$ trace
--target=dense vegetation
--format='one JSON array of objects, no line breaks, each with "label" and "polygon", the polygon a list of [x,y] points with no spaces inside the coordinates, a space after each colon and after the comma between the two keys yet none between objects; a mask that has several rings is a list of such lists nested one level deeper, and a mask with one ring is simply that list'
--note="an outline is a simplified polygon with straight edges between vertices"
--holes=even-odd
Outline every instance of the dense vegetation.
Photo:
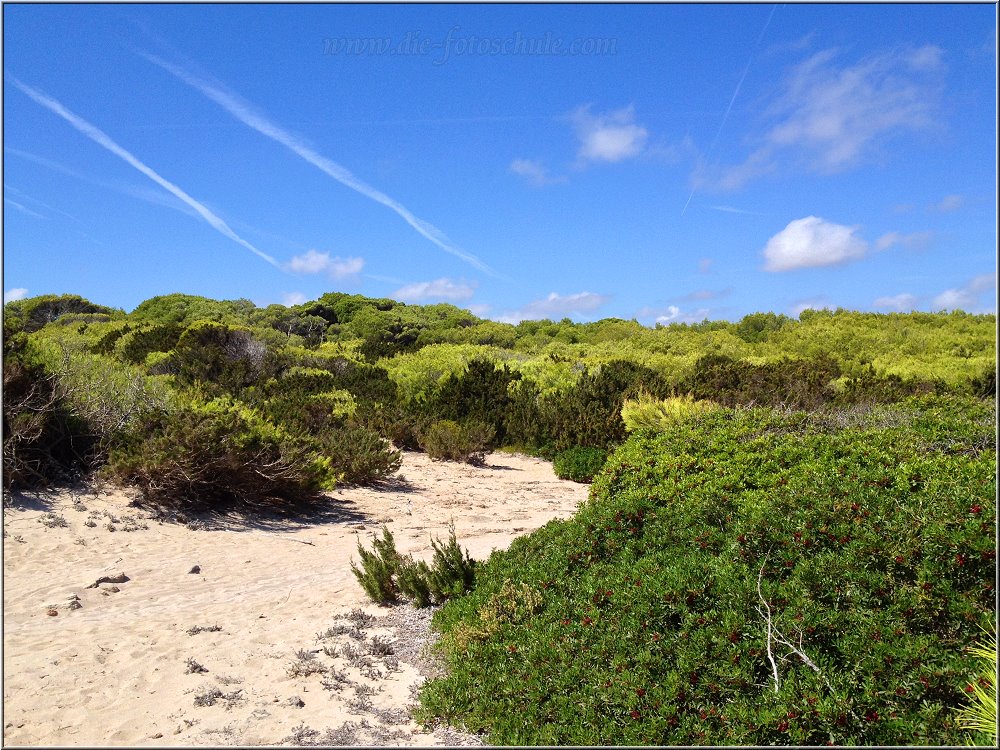
[{"label": "dense vegetation", "polygon": [[[137,485],[151,502],[248,505],[306,499],[337,481],[368,482],[390,474],[399,466],[398,448],[427,450],[434,457],[477,462],[492,448],[509,446],[559,460],[571,475],[587,481],[595,470],[578,457],[598,456],[625,440],[622,404],[682,394],[730,407],[751,404],[813,409],[832,404],[887,402],[926,392],[990,396],[995,389],[995,315],[946,314],[875,315],[844,311],[805,311],[798,320],[768,313],[749,315],[739,321],[646,328],[633,321],[610,319],[590,324],[530,320],[515,326],[483,320],[450,305],[419,306],[334,292],[302,305],[259,308],[247,300],[221,301],[180,294],[152,298],[128,314],[72,295],[49,295],[8,303],[4,308],[4,487],[36,485],[99,469],[112,479]],[[216,481],[183,481],[185,464],[224,467]],[[223,433],[231,437],[210,448],[195,448]]]},{"label": "dense vegetation", "polygon": [[991,401],[929,395],[889,406],[811,414],[762,408],[714,410],[673,424],[668,431],[638,431],[612,455],[593,485],[589,502],[571,520],[551,522],[478,567],[475,590],[437,613],[451,674],[428,685],[422,694],[425,718],[440,717],[489,734],[491,743],[520,745],[695,744],[962,744],[956,711],[981,674],[965,652],[982,624],[992,620],[995,604],[995,411]]},{"label": "dense vegetation", "polygon": [[61,483],[90,472],[139,489],[142,501],[159,506],[252,514],[316,503],[338,482],[375,482],[396,472],[401,449],[424,450],[434,458],[481,463],[492,448],[516,449],[551,458],[560,476],[593,483],[590,500],[571,520],[549,524],[478,565],[463,557],[456,540],[436,544],[432,565],[396,555],[389,537],[361,556],[358,580],[375,599],[449,603],[436,615],[451,673],[423,691],[424,715],[464,724],[498,742],[521,744],[961,743],[956,711],[978,687],[971,648],[995,608],[995,315],[805,311],[797,320],[764,312],[740,320],[647,328],[633,321],[495,323],[449,305],[420,306],[333,292],[292,308],[173,294],[147,300],[129,314],[71,295],[34,297],[3,306],[3,489]]}]

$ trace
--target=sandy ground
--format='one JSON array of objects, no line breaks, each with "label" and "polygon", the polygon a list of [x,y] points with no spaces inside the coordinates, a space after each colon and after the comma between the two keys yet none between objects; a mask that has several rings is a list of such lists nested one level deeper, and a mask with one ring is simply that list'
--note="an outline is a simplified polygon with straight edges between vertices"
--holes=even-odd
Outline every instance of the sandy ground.
[{"label": "sandy ground", "polygon": [[440,726],[431,733],[415,724],[410,713],[418,686],[437,666],[421,653],[430,639],[429,613],[406,604],[386,609],[369,602],[348,565],[360,538],[367,548],[383,523],[393,532],[399,551],[430,560],[430,535],[446,539],[452,518],[460,544],[477,560],[554,518],[568,517],[586,496],[587,486],[559,480],[547,462],[518,455],[491,454],[485,467],[430,461],[424,454],[406,453],[401,471],[381,488],[346,487],[331,493],[329,506],[314,519],[245,524],[189,518],[161,519],[129,505],[130,493],[110,488],[81,487],[71,491],[16,496],[3,512],[3,745],[390,745],[476,745],[479,739]]}]

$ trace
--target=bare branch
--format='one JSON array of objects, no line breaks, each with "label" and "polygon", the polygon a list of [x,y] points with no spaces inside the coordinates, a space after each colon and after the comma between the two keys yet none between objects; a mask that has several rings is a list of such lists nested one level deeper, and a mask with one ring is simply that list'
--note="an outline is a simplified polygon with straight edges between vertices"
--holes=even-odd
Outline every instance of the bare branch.
[{"label": "bare branch", "polygon": [[771,664],[773,676],[775,693],[779,692],[780,683],[777,665],[774,659],[772,645],[774,638],[774,633],[772,616],[770,606],[763,595],[761,585],[763,573],[767,560],[767,555],[761,566],[758,577],[757,584],[757,592],[760,599],[766,609],[766,614],[758,606],[757,610],[766,620],[767,652],[768,659]]}]

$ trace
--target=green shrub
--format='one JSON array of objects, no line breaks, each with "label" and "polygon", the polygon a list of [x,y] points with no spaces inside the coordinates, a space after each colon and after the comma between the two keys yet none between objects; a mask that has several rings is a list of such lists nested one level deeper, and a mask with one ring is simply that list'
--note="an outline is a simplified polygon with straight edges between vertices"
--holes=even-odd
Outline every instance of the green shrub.
[{"label": "green shrub", "polygon": [[970,386],[974,395],[980,398],[996,398],[997,394],[996,371],[996,365],[993,364],[979,375],[973,376],[970,380]]},{"label": "green shrub", "polygon": [[628,431],[644,429],[656,431],[667,431],[680,422],[688,420],[719,408],[717,404],[706,400],[696,401],[689,395],[672,397],[665,399],[655,399],[641,393],[639,398],[626,400],[622,408],[622,418]]},{"label": "green shrub", "polygon": [[383,526],[381,539],[377,538],[373,539],[373,551],[364,548],[359,538],[357,547],[361,562],[361,568],[357,567],[352,560],[350,564],[353,573],[365,591],[374,602],[381,604],[390,604],[398,601],[399,589],[395,579],[403,560],[396,549],[394,539],[387,527]]},{"label": "green shrub", "polygon": [[430,582],[431,570],[428,564],[423,561],[415,561],[408,556],[402,562],[397,573],[397,584],[401,593],[410,599],[414,607],[421,608],[430,606],[433,601]]},{"label": "green shrub", "polygon": [[844,379],[833,400],[840,404],[848,404],[864,402],[877,403],[889,403],[901,401],[910,396],[935,392],[943,388],[943,384],[939,384],[937,390],[935,383],[911,378],[906,379],[894,374],[885,374],[876,372],[873,366],[869,365],[858,376]]},{"label": "green shrub", "polygon": [[605,463],[608,453],[600,448],[574,447],[560,453],[553,459],[553,470],[559,478],[582,483],[589,483]]},{"label": "green shrub", "polygon": [[136,364],[143,364],[149,355],[155,352],[168,352],[175,348],[184,329],[178,324],[144,324],[126,332],[114,342],[114,351],[118,356],[127,361]]},{"label": "green shrub", "polygon": [[25,340],[21,337],[19,345],[12,338],[4,341],[2,414],[3,418],[3,487],[7,489],[45,486],[53,482],[67,479],[74,470],[86,467],[85,455],[87,446],[84,440],[85,426],[73,416],[69,406],[59,392],[56,377],[24,351]]},{"label": "green shrub", "polygon": [[64,316],[82,314],[101,314],[111,316],[122,313],[114,309],[92,303],[77,295],[40,295],[34,297],[8,302],[4,306],[5,329],[7,325],[6,318],[13,318],[17,323],[18,327],[26,333],[34,332]]},{"label": "green shrub", "polygon": [[501,444],[506,438],[506,421],[511,402],[510,385],[520,380],[520,374],[510,371],[506,366],[498,367],[491,360],[475,359],[470,362],[463,373],[450,375],[438,385],[426,408],[426,412],[440,418],[463,422],[471,421],[491,427],[493,431],[493,439]]},{"label": "green shrub", "polygon": [[[264,331],[231,326],[215,322],[201,321],[188,327],[181,335],[173,352],[173,360],[179,383],[183,385],[199,385],[219,394],[238,394],[245,388],[275,375],[279,368],[274,349],[262,335]],[[268,330],[271,334],[281,336],[276,331]]]},{"label": "green shrub", "polygon": [[4,469],[5,486],[35,486],[71,478],[74,474],[93,470],[103,463],[112,444],[125,438],[138,427],[144,415],[164,407],[171,398],[162,385],[115,360],[94,355],[82,348],[71,348],[57,342],[37,338],[37,334],[29,338],[19,334],[5,340],[3,399]]},{"label": "green shrub", "polygon": [[449,527],[449,538],[446,544],[437,539],[432,538],[433,558],[427,573],[428,588],[435,603],[442,603],[452,598],[460,596],[474,588],[476,562],[470,558],[467,549],[464,554],[457,541],[453,522]]},{"label": "green shrub", "polygon": [[439,604],[472,590],[475,583],[475,561],[470,558],[467,551],[463,553],[457,541],[453,523],[449,528],[449,539],[446,544],[432,537],[431,542],[434,554],[430,565],[423,561],[415,561],[410,555],[402,556],[397,552],[393,535],[387,527],[383,527],[382,538],[373,540],[373,551],[366,550],[358,541],[358,550],[361,557],[361,569],[351,562],[352,571],[371,599],[377,603],[387,604],[396,602],[401,594],[410,599],[414,607],[426,607],[433,603]]},{"label": "green shrub", "polygon": [[221,398],[205,403],[192,400],[172,410],[149,417],[138,434],[113,450],[104,472],[107,478],[138,487],[145,503],[163,507],[252,512],[316,501],[321,490],[332,488],[335,475],[330,459],[317,452],[315,443],[292,435],[262,418],[257,412],[229,398]]},{"label": "green shrub", "polygon": [[817,408],[833,398],[832,381],[840,375],[840,368],[834,360],[827,356],[797,360],[785,358],[778,362],[759,364],[736,360],[724,355],[709,354],[698,359],[691,374],[680,383],[680,390],[691,393],[698,400],[707,399],[728,407],[741,405],[780,406],[797,409]]},{"label": "green shrub", "polygon": [[626,433],[621,413],[624,401],[644,392],[658,396],[665,395],[669,389],[662,376],[649,368],[629,361],[617,360],[603,364],[595,370],[584,372],[574,386],[566,392],[556,392],[540,399],[539,415],[542,426],[542,441],[559,452],[576,446],[584,446],[606,449],[624,440]]},{"label": "green shrub", "polygon": [[400,452],[392,447],[385,438],[366,428],[349,425],[338,429],[330,429],[317,438],[318,447],[329,460],[330,466],[337,475],[340,481],[352,484],[365,484],[388,477],[400,469],[402,458]]},{"label": "green shrub", "polygon": [[354,419],[355,423],[365,427],[387,438],[399,449],[412,450],[419,450],[421,437],[427,430],[431,421],[428,417],[414,412],[399,404],[383,405],[370,403],[360,403]]},{"label": "green shrub", "polygon": [[[443,720],[486,734],[491,745],[841,745],[960,744],[965,736],[954,715],[981,669],[965,651],[978,623],[995,612],[995,417],[992,404],[967,398],[926,396],[843,418],[759,409],[717,410],[663,433],[637,432],[611,456],[591,487],[590,500],[570,520],[556,521],[496,552],[476,570],[476,589],[436,612],[449,675],[428,682],[422,691],[420,721]],[[484,618],[504,590],[538,592],[540,599],[517,618]]]},{"label": "green shrub", "polygon": [[420,438],[420,444],[430,457],[436,459],[463,462],[475,465],[482,465],[491,440],[493,436],[492,430],[489,426],[477,423],[460,424],[451,420],[439,420],[430,424]]}]

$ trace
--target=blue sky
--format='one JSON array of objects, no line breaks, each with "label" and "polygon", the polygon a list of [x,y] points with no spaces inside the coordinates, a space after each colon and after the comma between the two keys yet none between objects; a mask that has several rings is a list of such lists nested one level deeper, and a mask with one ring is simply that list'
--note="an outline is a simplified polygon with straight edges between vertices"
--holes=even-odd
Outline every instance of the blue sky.
[{"label": "blue sky", "polygon": [[496,320],[634,318],[646,324],[739,318],[757,310],[797,315],[805,307],[891,311],[954,309],[996,311],[996,7],[992,5],[297,5],[4,5],[4,299],[67,292],[129,310],[148,297],[175,292],[291,305],[336,290],[419,303],[449,302]]}]

